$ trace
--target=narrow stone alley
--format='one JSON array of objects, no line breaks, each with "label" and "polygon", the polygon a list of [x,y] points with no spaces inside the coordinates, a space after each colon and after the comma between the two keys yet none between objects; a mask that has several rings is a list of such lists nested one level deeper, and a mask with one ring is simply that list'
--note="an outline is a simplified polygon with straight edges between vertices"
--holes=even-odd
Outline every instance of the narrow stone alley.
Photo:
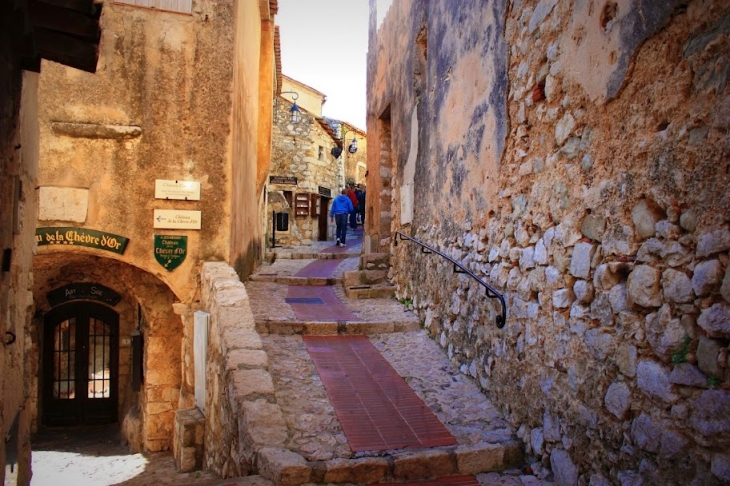
[{"label": "narrow stone alley", "polygon": [[[364,300],[346,296],[342,275],[359,267],[361,234],[358,230],[346,248],[335,248],[330,241],[307,247],[282,247],[272,250],[271,263],[263,266],[245,283],[274,390],[275,402],[287,426],[281,446],[297,455],[282,460],[281,484],[388,484],[392,482],[420,485],[550,485],[550,471],[526,459],[514,431],[474,382],[451,364],[444,350],[423,331],[415,315],[391,296]],[[116,432],[102,427],[70,438],[59,431],[39,436],[34,446],[33,485],[68,484],[120,484],[135,486],[159,484],[264,486],[276,484],[260,476],[220,479],[208,472],[178,473],[170,453],[130,454]],[[309,478],[298,483],[296,477]]]}]

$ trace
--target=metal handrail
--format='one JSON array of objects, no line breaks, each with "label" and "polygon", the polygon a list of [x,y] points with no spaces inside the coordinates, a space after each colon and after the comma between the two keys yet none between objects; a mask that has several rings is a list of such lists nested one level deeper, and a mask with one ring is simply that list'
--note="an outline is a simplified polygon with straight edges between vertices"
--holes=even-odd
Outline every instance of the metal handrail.
[{"label": "metal handrail", "polygon": [[398,246],[398,237],[400,236],[401,240],[409,240],[421,246],[423,254],[435,253],[451,262],[454,266],[454,272],[466,274],[470,276],[480,284],[485,287],[487,298],[495,298],[499,300],[501,305],[501,315],[497,315],[496,320],[497,327],[501,329],[506,325],[506,305],[504,296],[461,264],[445,254],[430,246],[397,230],[394,239],[395,246]]}]

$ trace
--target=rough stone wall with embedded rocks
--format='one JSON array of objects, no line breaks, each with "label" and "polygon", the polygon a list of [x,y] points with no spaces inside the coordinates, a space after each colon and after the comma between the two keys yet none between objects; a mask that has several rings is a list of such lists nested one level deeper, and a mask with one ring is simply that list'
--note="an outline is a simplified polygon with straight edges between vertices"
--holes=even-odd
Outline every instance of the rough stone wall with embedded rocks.
[{"label": "rough stone wall with embedded rocks", "polygon": [[538,474],[551,475],[558,484],[720,484],[730,480],[730,375],[728,356],[730,337],[730,165],[730,87],[730,3],[719,1],[571,0],[511,1],[504,4],[412,0],[392,3],[386,14],[372,0],[368,62],[368,130],[374,150],[368,159],[368,189],[394,190],[392,198],[371,197],[368,210],[377,215],[364,230],[382,245],[386,231],[380,223],[391,219],[390,236],[399,229],[442,250],[506,293],[508,325],[500,331],[494,324],[498,306],[468,277],[453,274],[453,267],[405,242],[394,248],[392,276],[402,297],[410,297],[429,331],[502,408],[519,431]]}]

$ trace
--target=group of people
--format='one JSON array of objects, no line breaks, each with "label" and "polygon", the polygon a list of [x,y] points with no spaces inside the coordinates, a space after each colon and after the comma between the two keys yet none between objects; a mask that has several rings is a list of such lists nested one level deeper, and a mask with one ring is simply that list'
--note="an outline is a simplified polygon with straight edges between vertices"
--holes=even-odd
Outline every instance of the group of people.
[{"label": "group of people", "polygon": [[334,221],[336,225],[336,243],[338,247],[344,247],[346,242],[346,236],[348,223],[353,230],[356,229],[358,224],[364,224],[365,218],[365,189],[358,186],[354,187],[352,184],[348,184],[334,200],[330,212],[331,221]]}]

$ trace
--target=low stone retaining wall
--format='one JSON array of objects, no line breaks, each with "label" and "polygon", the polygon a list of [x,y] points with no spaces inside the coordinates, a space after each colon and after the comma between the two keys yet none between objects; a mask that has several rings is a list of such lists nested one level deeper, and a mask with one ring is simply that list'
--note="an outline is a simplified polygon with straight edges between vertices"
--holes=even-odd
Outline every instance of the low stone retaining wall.
[{"label": "low stone retaining wall", "polygon": [[257,332],[245,288],[233,269],[227,263],[204,263],[201,274],[201,307],[210,314],[206,373],[207,383],[205,410],[205,444],[204,467],[223,477],[243,476],[257,472],[259,467],[256,455],[264,448],[275,448],[284,442],[287,433],[284,419],[280,409],[275,402],[273,382],[269,373],[267,359]]}]

